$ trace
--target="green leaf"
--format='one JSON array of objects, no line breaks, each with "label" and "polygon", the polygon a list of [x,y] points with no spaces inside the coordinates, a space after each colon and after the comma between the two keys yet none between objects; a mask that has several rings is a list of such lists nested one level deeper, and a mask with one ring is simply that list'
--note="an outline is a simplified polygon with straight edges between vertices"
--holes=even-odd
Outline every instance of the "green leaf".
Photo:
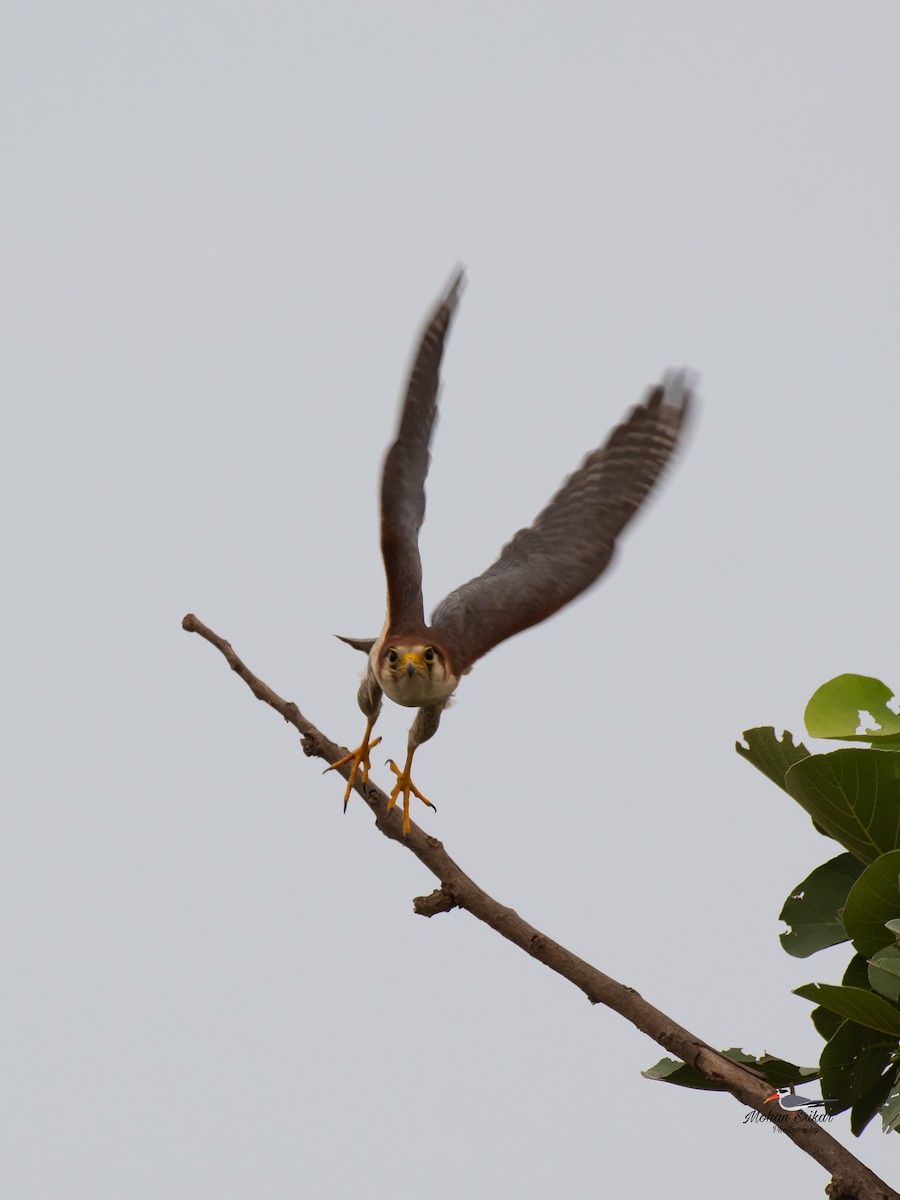
[{"label": "green leaf", "polygon": [[886,927],[891,934],[898,940],[900,940],[900,919],[895,920],[886,921]]},{"label": "green leaf", "polygon": [[871,987],[880,994],[895,1003],[900,1001],[900,948],[892,945],[885,948],[874,954],[868,965],[868,977]]},{"label": "green leaf", "polygon": [[896,1066],[892,1062],[892,1056],[897,1046],[896,1040],[850,1021],[845,1021],[823,1049],[820,1061],[822,1096],[834,1101],[826,1107],[828,1112],[835,1113],[851,1108],[851,1130],[858,1136],[884,1102],[896,1074]]},{"label": "green leaf", "polygon": [[[825,1042],[830,1041],[844,1021],[844,1018],[824,1007],[818,1006],[812,1010],[810,1016],[815,1028]],[[858,987],[868,991],[868,965],[866,959],[860,955],[856,954],[850,960],[845,970],[841,981],[844,986]]]},{"label": "green leaf", "polygon": [[[810,737],[833,738],[879,744],[883,749],[892,743],[900,747],[900,717],[887,707],[895,694],[878,679],[854,674],[842,674],[821,686],[810,699],[805,712],[805,721]],[[880,729],[856,733],[864,719],[864,712],[874,718]]]},{"label": "green leaf", "polygon": [[863,870],[863,865],[852,854],[844,853],[817,868],[801,883],[795,887],[783,906],[779,919],[787,923],[791,928],[779,937],[785,951],[795,957],[805,958],[819,950],[847,940],[847,934],[839,916],[852,886]]},{"label": "green leaf", "polygon": [[855,954],[849,961],[842,977],[841,982],[844,986],[860,988],[864,990],[870,990],[868,978],[868,962],[862,954]]},{"label": "green leaf", "polygon": [[855,1136],[859,1136],[871,1120],[883,1107],[892,1090],[896,1084],[898,1074],[896,1065],[891,1065],[885,1071],[881,1078],[871,1089],[854,1104],[851,1110],[851,1131]]},{"label": "green leaf", "polygon": [[[804,1083],[817,1078],[818,1072],[816,1068],[805,1068],[768,1054],[757,1057],[747,1054],[742,1048],[734,1047],[720,1052],[726,1057],[753,1070],[768,1082],[777,1087]],[[642,1072],[643,1077],[700,1090],[721,1091],[726,1090],[724,1086],[707,1080],[694,1068],[678,1060],[665,1057],[653,1066]]]},{"label": "green leaf", "polygon": [[896,1038],[900,1038],[900,1011],[884,998],[862,988],[812,983],[793,990],[795,994],[818,1004],[852,1021]]},{"label": "green leaf", "polygon": [[869,958],[879,950],[896,941],[885,925],[900,916],[900,849],[882,855],[864,870],[850,889],[843,911],[844,926],[858,953]]},{"label": "green leaf", "polygon": [[779,786],[785,788],[785,775],[790,767],[809,756],[809,751],[800,743],[794,746],[792,734],[785,730],[780,740],[776,737],[774,727],[758,727],[745,731],[742,736],[746,746],[739,741],[735,743],[735,748],[738,753]]},{"label": "green leaf", "polygon": [[847,747],[828,754],[810,756],[790,767],[785,777],[785,788],[826,834],[836,840],[863,862],[871,862],[880,855],[900,847],[900,755],[882,751]]},{"label": "green leaf", "polygon": [[900,1130],[900,1082],[896,1082],[882,1108],[881,1113],[883,1133]]},{"label": "green leaf", "polygon": [[837,1014],[821,1006],[818,1006],[812,1010],[810,1016],[816,1030],[826,1043],[832,1038],[840,1027],[844,1019]]}]

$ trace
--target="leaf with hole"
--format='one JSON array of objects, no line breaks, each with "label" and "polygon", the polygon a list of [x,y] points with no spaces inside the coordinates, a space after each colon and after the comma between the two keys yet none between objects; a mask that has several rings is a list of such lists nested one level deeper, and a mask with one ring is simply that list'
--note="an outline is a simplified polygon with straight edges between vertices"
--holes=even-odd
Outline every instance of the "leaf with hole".
[{"label": "leaf with hole", "polygon": [[[810,736],[815,737],[868,742],[884,748],[894,745],[900,750],[900,717],[887,706],[894,698],[894,692],[880,681],[871,677],[853,674],[842,674],[822,685],[812,696],[805,711],[805,722]],[[871,716],[880,728],[873,730],[865,715]],[[857,733],[862,724],[867,732]]]},{"label": "leaf with hole", "polygon": [[791,927],[779,937],[785,951],[795,957],[804,958],[820,950],[847,940],[847,934],[841,921],[840,914],[852,886],[863,870],[863,864],[850,853],[843,853],[818,867],[787,897],[779,918]]},{"label": "leaf with hole", "polygon": [[742,736],[746,745],[739,741],[735,743],[735,748],[738,753],[779,786],[785,787],[785,774],[791,766],[809,756],[809,751],[800,743],[794,745],[792,734],[785,730],[781,739],[776,738],[774,727],[758,727],[744,731]]},{"label": "leaf with hole", "polygon": [[[721,1052],[723,1056],[754,1071],[769,1083],[776,1087],[800,1084],[816,1079],[819,1071],[815,1068],[805,1068],[768,1054],[758,1057],[748,1054],[741,1048],[734,1047]],[[694,1068],[679,1060],[664,1058],[642,1073],[643,1077],[699,1090],[726,1091],[725,1085],[710,1082]]]}]

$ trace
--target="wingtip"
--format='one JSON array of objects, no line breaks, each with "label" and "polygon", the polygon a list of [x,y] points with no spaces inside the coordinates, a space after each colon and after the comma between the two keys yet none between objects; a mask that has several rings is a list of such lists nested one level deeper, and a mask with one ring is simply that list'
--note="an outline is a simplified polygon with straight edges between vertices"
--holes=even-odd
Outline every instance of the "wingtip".
[{"label": "wingtip", "polygon": [[466,286],[466,271],[463,262],[457,262],[445,288],[442,302],[450,307],[455,308]]},{"label": "wingtip", "polygon": [[699,373],[688,367],[666,369],[660,384],[651,392],[650,407],[665,408],[671,410],[679,428],[683,429],[690,418],[691,411],[697,400],[697,390],[700,378]]},{"label": "wingtip", "polygon": [[664,374],[663,383],[663,389],[664,403],[672,407],[686,410],[696,393],[700,377],[698,372],[689,367],[669,368]]}]

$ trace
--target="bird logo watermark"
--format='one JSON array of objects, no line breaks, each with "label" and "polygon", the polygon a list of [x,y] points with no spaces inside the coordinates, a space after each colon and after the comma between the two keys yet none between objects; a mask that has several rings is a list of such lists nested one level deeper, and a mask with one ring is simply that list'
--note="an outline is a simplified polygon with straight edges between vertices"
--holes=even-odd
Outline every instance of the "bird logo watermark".
[{"label": "bird logo watermark", "polygon": [[755,1111],[745,1114],[743,1120],[745,1124],[760,1122],[773,1123],[777,1124],[782,1121],[795,1119],[798,1113],[802,1112],[810,1119],[820,1123],[832,1121],[832,1115],[823,1111],[826,1105],[832,1102],[829,1098],[816,1100],[796,1094],[794,1085],[778,1087],[763,1103],[770,1104],[776,1100],[781,1111],[766,1115]]}]

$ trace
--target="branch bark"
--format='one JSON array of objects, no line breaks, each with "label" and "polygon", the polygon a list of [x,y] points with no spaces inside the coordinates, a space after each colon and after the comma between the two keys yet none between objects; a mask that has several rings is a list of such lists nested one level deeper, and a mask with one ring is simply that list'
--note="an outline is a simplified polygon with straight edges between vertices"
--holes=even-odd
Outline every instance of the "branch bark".
[{"label": "branch bark", "polygon": [[[416,856],[440,882],[440,887],[428,895],[414,899],[414,911],[429,917],[457,908],[464,909],[584,992],[590,1002],[611,1008],[674,1055],[770,1121],[776,1114],[764,1103],[772,1088],[759,1075],[727,1058],[642,998],[638,992],[612,979],[525,921],[511,908],[501,905],[465,874],[437,840],[412,822],[409,834],[403,838],[399,811],[387,812],[388,796],[376,785],[358,780],[353,787],[373,812],[378,830]],[[789,1121],[774,1121],[780,1131],[828,1171],[833,1180],[827,1190],[833,1200],[900,1200],[900,1194],[891,1189],[815,1121],[801,1113]],[[283,699],[248,669],[227,642],[190,613],[181,622],[186,631],[199,634],[222,653],[232,670],[246,683],[257,699],[269,705],[300,732],[304,754],[332,764],[347,752],[329,739],[302,714],[296,704]],[[347,779],[350,767],[342,767],[339,771]]]}]

